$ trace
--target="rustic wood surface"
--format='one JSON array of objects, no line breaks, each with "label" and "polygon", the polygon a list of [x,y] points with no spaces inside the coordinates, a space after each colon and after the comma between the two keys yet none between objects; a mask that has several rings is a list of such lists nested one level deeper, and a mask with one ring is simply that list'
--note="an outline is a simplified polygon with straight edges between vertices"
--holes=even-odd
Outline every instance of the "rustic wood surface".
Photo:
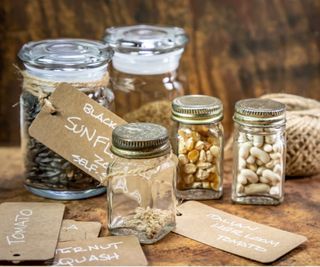
[{"label": "rustic wood surface", "polygon": [[[276,265],[320,265],[320,176],[290,180],[285,182],[285,202],[279,206],[246,206],[231,204],[230,199],[231,157],[225,163],[225,182],[223,199],[216,201],[203,201],[203,203],[241,217],[274,227],[306,236],[309,240],[272,264]],[[230,254],[175,234],[171,233],[167,237],[153,245],[144,245],[143,249],[150,265],[258,265],[258,263]],[[32,195],[23,188],[22,160],[20,150],[16,148],[0,148],[0,171],[1,175],[0,182],[0,203],[7,201],[18,201],[55,202]],[[103,225],[102,236],[107,235],[106,224],[106,195],[80,201],[62,201],[66,206],[65,218],[86,221],[100,221]]]},{"label": "rustic wood surface", "polygon": [[16,55],[22,45],[28,41],[48,38],[69,37],[80,37],[100,40],[106,27],[142,23],[151,24],[174,25],[185,28],[191,38],[181,62],[181,76],[186,84],[186,93],[199,93],[217,96],[222,99],[225,110],[224,125],[228,136],[232,126],[231,116],[233,112],[234,103],[239,99],[257,96],[272,92],[288,92],[320,100],[320,68],[319,64],[320,30],[320,0],[251,0],[245,1],[229,0],[112,0],[2,0],[0,7],[0,118],[0,144],[19,144],[19,109],[10,107],[19,100],[20,87],[16,72],[12,64],[17,62]]}]

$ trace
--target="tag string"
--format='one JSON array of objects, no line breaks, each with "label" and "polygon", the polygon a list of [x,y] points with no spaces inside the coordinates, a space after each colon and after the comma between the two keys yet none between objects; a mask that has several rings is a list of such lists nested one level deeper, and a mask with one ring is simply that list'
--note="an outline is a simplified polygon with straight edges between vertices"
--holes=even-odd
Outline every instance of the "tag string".
[{"label": "tag string", "polygon": [[[63,83],[37,77],[24,70],[21,70],[18,66],[14,65],[19,74],[22,76],[23,80],[22,90],[28,92],[34,96],[38,98],[39,103],[41,107],[45,106],[51,114],[57,113],[57,110],[48,98],[53,91],[60,85]],[[102,87],[106,87],[109,82],[109,75],[107,70],[105,74],[101,79],[95,81],[85,82],[76,82],[74,81],[70,82],[66,82],[70,85],[81,91],[87,93],[98,90]]]}]

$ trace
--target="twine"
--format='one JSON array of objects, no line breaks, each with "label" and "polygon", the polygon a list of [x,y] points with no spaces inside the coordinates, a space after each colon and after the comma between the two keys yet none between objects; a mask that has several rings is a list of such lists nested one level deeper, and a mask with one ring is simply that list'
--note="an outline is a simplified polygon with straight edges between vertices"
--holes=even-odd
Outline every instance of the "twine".
[{"label": "twine", "polygon": [[[51,114],[57,113],[57,110],[48,98],[50,96],[51,92],[55,90],[59,86],[65,82],[60,82],[54,81],[47,79],[40,78],[31,74],[24,70],[20,70],[16,65],[15,67],[23,78],[23,82],[22,85],[23,91],[26,91],[38,98],[39,103],[41,107],[46,107]],[[99,89],[108,85],[109,81],[109,75],[107,71],[104,76],[99,80],[87,82],[75,82],[77,81],[68,82],[66,83],[81,91],[86,93],[98,90]]]},{"label": "twine", "polygon": [[286,116],[287,120],[286,125],[287,144],[286,165],[286,176],[308,176],[320,173],[320,114],[320,102],[315,100],[289,94],[268,94],[261,97],[270,99],[286,104]]},{"label": "twine", "polygon": [[[118,157],[117,161],[120,161],[119,168],[120,169],[110,171],[110,168],[107,174],[104,178],[100,178],[100,184],[106,186],[107,186],[110,178],[115,177],[130,176],[128,175],[135,176],[147,176],[146,174],[147,172],[155,169],[161,165],[163,161],[167,160],[169,159],[174,161],[176,166],[177,166],[178,162],[177,156],[171,151],[168,159],[165,158],[168,156],[162,156],[158,158],[142,159],[131,159],[133,165],[134,163],[136,167],[128,170],[124,170],[126,169],[122,166],[128,166],[127,162],[128,160],[129,159],[124,159],[120,157]],[[160,171],[159,169],[157,172]]]}]

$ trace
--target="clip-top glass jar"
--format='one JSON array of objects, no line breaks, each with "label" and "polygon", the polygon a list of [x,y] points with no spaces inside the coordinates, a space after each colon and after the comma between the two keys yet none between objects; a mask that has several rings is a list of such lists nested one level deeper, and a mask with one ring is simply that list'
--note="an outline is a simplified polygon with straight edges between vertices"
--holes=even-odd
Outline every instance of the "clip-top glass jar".
[{"label": "clip-top glass jar", "polygon": [[114,56],[112,60],[112,67],[110,71],[111,77],[111,84],[115,94],[116,113],[129,122],[150,122],[159,124],[165,126],[169,131],[172,125],[170,117],[171,111],[171,102],[175,97],[183,95],[183,87],[178,78],[177,71],[187,38],[184,30],[177,27],[164,27],[144,25],[137,25],[125,27],[113,27],[106,30],[104,41],[114,49]]},{"label": "clip-top glass jar", "polygon": [[[18,55],[22,61],[25,69],[21,71],[23,78],[22,93],[20,98],[21,118],[21,138],[25,161],[25,186],[30,192],[43,197],[55,199],[81,199],[97,195],[105,192],[105,187],[99,186],[99,182],[94,179],[58,155],[41,143],[29,136],[28,129],[34,119],[41,109],[41,102],[47,97],[62,83],[67,83],[86,93],[88,96],[107,108],[112,108],[113,104],[114,96],[111,90],[107,88],[109,79],[107,67],[112,55],[112,51],[105,44],[93,41],[78,39],[54,39],[28,43],[23,46]],[[57,142],[59,142],[59,136],[57,136]]]},{"label": "clip-top glass jar", "polygon": [[285,158],[286,148],[285,125],[285,105],[276,101],[265,99],[247,99],[236,102],[234,118],[235,123],[234,142],[234,159],[233,176],[232,199],[235,203],[248,204],[275,205],[280,204],[283,200],[283,188],[285,172]]},{"label": "clip-top glass jar", "polygon": [[176,98],[172,104],[172,119],[177,122],[176,125],[175,136],[173,137],[174,149],[178,157],[178,172],[176,186],[176,196],[180,199],[217,199],[221,197],[223,192],[223,127],[221,123],[223,116],[223,107],[221,101],[215,97],[200,95],[189,95]]},{"label": "clip-top glass jar", "polygon": [[159,240],[175,228],[175,199],[173,185],[176,173],[176,164],[175,157],[172,153],[167,131],[165,128],[159,125],[147,123],[132,123],[116,127],[112,135],[112,152],[118,156],[108,169],[108,188],[107,192],[108,200],[108,228],[112,235],[128,235],[132,234],[137,236],[141,243],[150,244]]}]

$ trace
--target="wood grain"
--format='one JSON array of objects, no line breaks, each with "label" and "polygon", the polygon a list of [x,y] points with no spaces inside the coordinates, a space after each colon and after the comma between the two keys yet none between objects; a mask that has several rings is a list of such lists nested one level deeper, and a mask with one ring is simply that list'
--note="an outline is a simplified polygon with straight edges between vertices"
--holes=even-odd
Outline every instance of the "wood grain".
[{"label": "wood grain", "polygon": [[314,98],[320,100],[320,0],[270,0],[266,1],[254,0],[243,1],[231,0],[161,0],[89,0],[2,0],[0,8],[0,121],[0,144],[17,144],[19,140],[19,109],[10,107],[19,100],[20,82],[12,64],[17,62],[16,55],[22,45],[28,41],[48,38],[69,37],[78,37],[94,39],[101,39],[106,27],[141,23],[179,26],[184,28],[191,38],[181,62],[180,75],[186,83],[186,92],[213,95],[222,99],[225,109],[224,125],[228,136],[232,127],[232,115],[235,102],[242,98],[253,97],[272,92],[286,92]]},{"label": "wood grain", "polygon": [[[224,195],[222,199],[214,201],[203,201],[203,203],[226,212],[260,223],[306,236],[308,241],[276,261],[271,265],[295,266],[320,265],[319,249],[320,231],[320,175],[312,177],[287,180],[285,184],[285,202],[278,206],[260,206],[238,205],[232,204],[230,200],[231,188],[231,158],[228,154],[225,162],[224,173]],[[181,265],[185,266],[190,265],[233,266],[258,265],[258,263],[233,255],[197,242],[173,233],[171,233],[162,240],[152,245],[144,245],[143,249],[150,265]],[[0,171],[1,175],[0,188],[0,203],[8,201],[51,202],[57,202],[32,195],[23,188],[22,159],[19,148],[0,148]],[[99,221],[103,225],[101,236],[105,236],[109,234],[106,228],[107,214],[106,195],[79,201],[60,201],[66,205],[65,219],[73,219],[81,221]],[[195,225],[196,228],[202,225]]]}]

